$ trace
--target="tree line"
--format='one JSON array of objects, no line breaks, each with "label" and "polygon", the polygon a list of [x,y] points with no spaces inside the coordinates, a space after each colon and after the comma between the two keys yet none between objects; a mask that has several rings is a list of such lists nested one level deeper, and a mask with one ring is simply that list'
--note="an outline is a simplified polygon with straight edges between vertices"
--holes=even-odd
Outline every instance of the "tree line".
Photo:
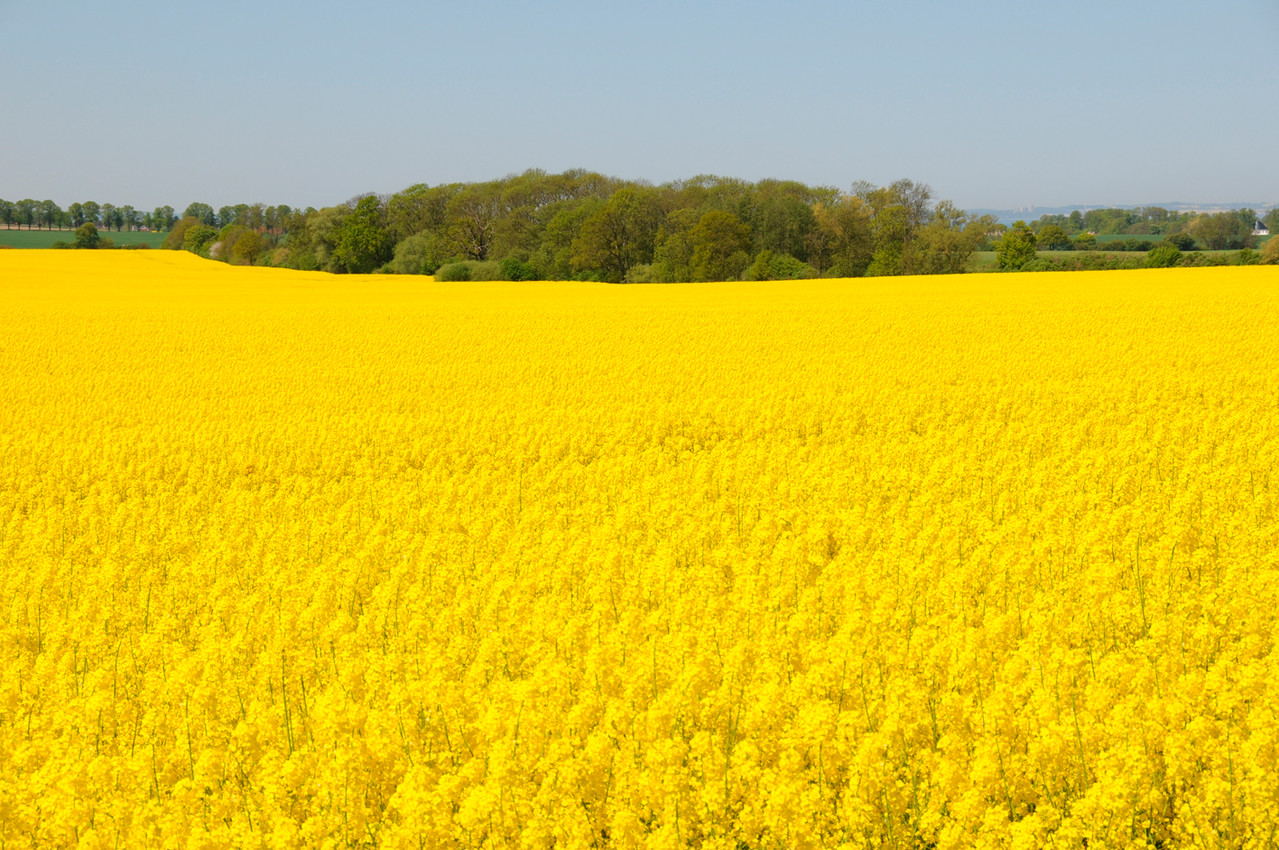
[{"label": "tree line", "polygon": [[98,230],[168,232],[182,217],[192,217],[208,225],[223,225],[237,222],[254,229],[279,230],[285,220],[293,214],[292,207],[241,204],[223,207],[215,212],[208,204],[191,203],[180,216],[172,206],[164,205],[149,211],[138,210],[131,205],[116,205],[91,201],[71,203],[65,210],[52,200],[37,201],[29,198],[16,201],[0,200],[0,222],[4,227],[34,230],[68,230],[91,224]]},{"label": "tree line", "polygon": [[[661,282],[742,279],[779,279],[963,272],[975,251],[996,250],[998,268],[1014,270],[1038,263],[1064,268],[1089,268],[1133,262],[1112,258],[1045,261],[1038,251],[1096,251],[1099,236],[1128,235],[1122,242],[1107,241],[1111,250],[1160,251],[1160,263],[1169,261],[1168,244],[1181,252],[1253,248],[1254,210],[1193,214],[1152,207],[1081,210],[1006,227],[990,216],[974,216],[945,200],[935,201],[931,187],[904,178],[884,187],[860,181],[846,190],[772,178],[756,182],[708,175],[656,185],[578,169],[552,175],[539,169],[484,182],[415,185],[390,195],[365,194],[322,209],[244,203],[217,208],[196,201],[179,213],[165,205],[145,214],[131,207],[82,201],[63,210],[51,201],[0,201],[0,224],[31,228],[78,228],[73,248],[110,244],[97,238],[96,229],[168,231],[163,246],[231,263],[346,273],[432,274],[443,280],[579,279],[618,282]],[[1279,210],[1271,210],[1266,221],[1279,226]]]},{"label": "tree line", "polygon": [[1263,217],[1250,208],[1211,213],[1176,211],[1156,206],[1130,208],[1105,208],[1042,216],[1028,225],[1042,250],[1092,250],[1098,246],[1097,236],[1128,236],[1126,240],[1107,242],[1113,250],[1148,251],[1161,242],[1170,242],[1183,251],[1204,250],[1237,250],[1255,248],[1254,228],[1258,221],[1264,222],[1272,233],[1279,229],[1279,208],[1271,210]]},{"label": "tree line", "polygon": [[164,244],[223,261],[345,273],[433,274],[442,279],[570,279],[627,282],[764,279],[960,272],[998,225],[992,217],[973,217],[949,201],[935,202],[930,186],[903,179],[884,187],[861,182],[846,190],[782,180],[748,181],[711,175],[656,185],[576,169],[557,174],[532,170],[497,180],[471,183],[418,184],[391,195],[365,195],[322,209],[289,210],[268,221],[268,216],[192,204],[174,224]]}]

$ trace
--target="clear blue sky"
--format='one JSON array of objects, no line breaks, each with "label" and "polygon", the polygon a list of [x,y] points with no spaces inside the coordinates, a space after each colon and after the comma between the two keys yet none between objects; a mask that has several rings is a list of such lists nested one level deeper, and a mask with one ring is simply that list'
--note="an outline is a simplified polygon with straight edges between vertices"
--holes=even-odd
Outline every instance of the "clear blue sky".
[{"label": "clear blue sky", "polygon": [[331,2],[109,3],[0,1],[0,197],[183,207],[191,201],[329,206],[363,192],[393,192],[412,184],[492,179],[533,167],[555,172],[576,167],[657,182],[709,173],[752,179],[775,177],[846,187],[859,178],[881,183],[908,176],[965,208],[1171,202],[1279,201],[1279,0],[1018,2],[999,0],[644,2]]}]

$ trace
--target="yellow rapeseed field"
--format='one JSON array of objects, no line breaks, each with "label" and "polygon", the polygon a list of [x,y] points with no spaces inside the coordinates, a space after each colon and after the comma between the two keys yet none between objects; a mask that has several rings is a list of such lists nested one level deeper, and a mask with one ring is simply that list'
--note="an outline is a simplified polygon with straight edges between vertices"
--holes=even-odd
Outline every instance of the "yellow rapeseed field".
[{"label": "yellow rapeseed field", "polygon": [[389,848],[1274,847],[1279,836],[1279,275],[1276,267],[650,286],[438,282],[402,276],[341,277],[213,264],[180,252],[0,252],[0,847]]}]

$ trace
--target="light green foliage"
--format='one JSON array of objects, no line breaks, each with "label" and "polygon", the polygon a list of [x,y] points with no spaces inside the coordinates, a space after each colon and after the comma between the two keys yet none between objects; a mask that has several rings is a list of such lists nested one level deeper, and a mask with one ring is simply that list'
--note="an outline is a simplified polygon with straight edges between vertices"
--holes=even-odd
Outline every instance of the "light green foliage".
[{"label": "light green foliage", "polygon": [[448,257],[443,240],[435,233],[419,233],[405,239],[396,246],[391,266],[393,271],[400,274],[433,274]]},{"label": "light green foliage", "polygon": [[1279,236],[1272,235],[1261,248],[1260,255],[1261,262],[1267,264],[1279,264]]},{"label": "light green foliage", "polygon": [[1011,271],[1019,270],[1036,258],[1036,236],[1025,221],[1017,221],[1001,238],[996,246],[997,267],[1002,270]]},{"label": "light green foliage", "polygon": [[209,257],[209,248],[217,238],[219,232],[211,226],[198,223],[184,231],[182,249],[202,256]]},{"label": "light green foliage", "polygon": [[255,265],[267,247],[261,235],[253,230],[242,229],[231,248],[231,261],[238,265]]}]

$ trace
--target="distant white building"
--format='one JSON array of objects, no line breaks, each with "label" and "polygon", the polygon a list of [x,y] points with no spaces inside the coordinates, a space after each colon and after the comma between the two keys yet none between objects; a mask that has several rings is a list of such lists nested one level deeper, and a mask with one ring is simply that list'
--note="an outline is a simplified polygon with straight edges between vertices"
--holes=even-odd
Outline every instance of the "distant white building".
[{"label": "distant white building", "polygon": [[1264,222],[1257,220],[1254,225],[1253,236],[1270,236],[1270,230]]}]

